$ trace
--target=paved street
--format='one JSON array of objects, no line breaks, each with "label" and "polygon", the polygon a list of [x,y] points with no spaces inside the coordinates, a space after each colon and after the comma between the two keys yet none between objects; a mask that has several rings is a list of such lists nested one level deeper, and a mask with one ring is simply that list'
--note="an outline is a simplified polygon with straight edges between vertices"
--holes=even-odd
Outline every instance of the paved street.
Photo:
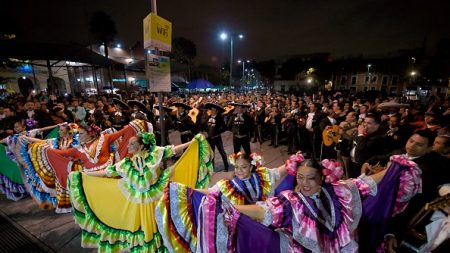
[{"label": "paved street", "polygon": [[[0,195],[0,215],[11,221],[13,225],[27,235],[34,243],[39,244],[44,251],[53,252],[96,252],[96,249],[83,249],[80,245],[81,237],[80,232],[80,228],[74,223],[72,214],[57,214],[52,210],[40,210],[32,199],[28,198],[15,202],[6,199],[4,195]],[[276,167],[282,164],[288,156],[286,152],[286,146],[280,146],[276,149],[267,145],[271,142],[266,140],[261,147],[258,143],[252,143],[251,148],[253,152],[257,152],[263,155],[267,167]],[[213,176],[213,182],[221,178],[232,176],[232,172],[227,173],[219,171],[223,170],[223,162],[216,149],[215,166],[215,171],[218,171]],[[230,131],[223,134],[223,140],[227,154],[232,153],[233,149],[232,144],[232,135]],[[172,132],[169,137],[172,143],[176,144],[180,143],[178,132]],[[4,231],[0,231],[0,238],[3,238]],[[0,246],[0,253],[2,251]]]}]

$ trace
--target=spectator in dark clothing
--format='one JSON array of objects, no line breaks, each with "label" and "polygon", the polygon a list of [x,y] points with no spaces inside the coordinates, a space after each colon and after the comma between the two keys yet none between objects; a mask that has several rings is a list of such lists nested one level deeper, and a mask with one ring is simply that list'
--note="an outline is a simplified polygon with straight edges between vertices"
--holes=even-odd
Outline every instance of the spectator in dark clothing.
[{"label": "spectator in dark clothing", "polygon": [[404,149],[396,150],[384,155],[375,156],[368,160],[368,164],[375,164],[378,162],[384,164],[388,162],[390,156],[396,154],[406,154],[407,157],[418,165],[422,172],[422,192],[414,196],[410,201],[406,209],[401,213],[388,221],[388,230],[385,239],[388,252],[398,246],[402,240],[408,241],[407,235],[409,223],[425,204],[430,202],[438,197],[438,187],[444,184],[450,183],[450,170],[448,170],[448,165],[449,159],[437,153],[432,151],[432,147],[435,136],[429,129],[418,131],[409,138]]},{"label": "spectator in dark clothing", "polygon": [[4,109],[5,119],[4,117],[1,121],[0,119],[0,139],[2,139],[8,136],[9,135],[14,133],[14,123],[18,121],[20,117],[16,116],[15,111],[12,107],[5,107]]},{"label": "spectator in dark clothing", "polygon": [[352,167],[349,172],[349,177],[357,177],[360,173],[361,166],[370,158],[377,155],[381,155],[390,152],[393,148],[387,143],[387,139],[384,137],[384,133],[380,129],[380,124],[381,120],[379,115],[371,113],[368,113],[365,117],[363,122],[358,127],[358,135],[354,141],[354,147],[351,153],[352,159]]}]

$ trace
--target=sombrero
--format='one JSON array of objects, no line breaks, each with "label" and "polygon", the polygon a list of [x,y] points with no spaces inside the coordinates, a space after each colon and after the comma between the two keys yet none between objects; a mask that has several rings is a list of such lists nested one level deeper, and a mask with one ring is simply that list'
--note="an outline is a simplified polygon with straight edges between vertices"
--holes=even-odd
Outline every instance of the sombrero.
[{"label": "sombrero", "polygon": [[246,107],[250,107],[250,105],[248,104],[239,103],[235,102],[230,102],[229,105],[236,106]]},{"label": "sombrero", "polygon": [[126,103],[116,98],[113,98],[113,103],[121,106],[122,109],[130,109],[130,106]]},{"label": "sombrero", "polygon": [[190,106],[184,103],[178,102],[176,102],[171,105],[178,107],[182,107],[186,109],[186,110],[190,110],[194,109]]},{"label": "sombrero", "polygon": [[[173,108],[171,108],[167,106],[163,105],[163,109],[166,111],[171,112]],[[153,107],[154,109],[159,110],[159,104],[154,104]]]},{"label": "sombrero", "polygon": [[215,108],[220,112],[224,112],[225,110],[224,108],[217,104],[213,103],[206,103],[204,106],[206,109]]},{"label": "sombrero", "polygon": [[142,103],[136,100],[128,100],[127,103],[130,106],[128,107],[134,108],[132,107],[136,106],[140,109],[139,110],[148,115],[152,115],[152,112]]},{"label": "sombrero", "polygon": [[384,102],[378,105],[377,108],[381,109],[394,108],[407,108],[411,105],[407,104],[405,104],[392,101],[388,101],[390,102]]}]

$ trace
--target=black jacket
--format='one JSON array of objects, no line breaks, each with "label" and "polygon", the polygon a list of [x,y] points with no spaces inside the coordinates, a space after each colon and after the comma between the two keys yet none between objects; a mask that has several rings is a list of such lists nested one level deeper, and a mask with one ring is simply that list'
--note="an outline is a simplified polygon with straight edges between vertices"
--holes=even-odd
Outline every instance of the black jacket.
[{"label": "black jacket", "polygon": [[355,151],[355,160],[358,164],[362,165],[364,163],[370,158],[374,156],[385,154],[392,151],[392,147],[390,147],[383,133],[379,130],[367,136],[358,136],[355,140],[356,144]]}]

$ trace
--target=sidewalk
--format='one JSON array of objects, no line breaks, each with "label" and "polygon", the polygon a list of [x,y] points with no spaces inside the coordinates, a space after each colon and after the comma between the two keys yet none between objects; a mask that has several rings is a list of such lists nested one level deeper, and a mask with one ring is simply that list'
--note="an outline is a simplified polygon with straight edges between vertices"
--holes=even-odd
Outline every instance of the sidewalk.
[{"label": "sidewalk", "polygon": [[[71,213],[65,214],[57,214],[52,210],[43,210],[39,209],[36,203],[29,197],[16,202],[11,201],[6,199],[4,195],[0,194],[0,216],[2,216],[22,233],[19,234],[38,249],[42,249],[42,252],[61,252],[65,253],[78,252],[82,253],[87,252],[97,252],[97,249],[85,249],[81,247],[81,229],[75,224]],[[261,147],[256,143],[251,143],[251,147],[252,151],[263,155],[265,162],[265,166],[270,168],[281,166],[288,157],[286,150],[286,146],[279,146],[278,148],[268,147],[270,141],[266,141]],[[216,150],[215,163],[215,171],[218,172],[213,175],[213,182],[225,177],[232,177],[232,172],[220,172],[223,168],[223,161]],[[231,132],[227,132],[222,135],[226,153],[229,154],[233,152]],[[172,143],[176,145],[180,143],[179,132],[172,132],[169,136]],[[0,238],[6,238],[8,230],[0,230]],[[2,246],[2,243],[6,244],[0,240],[0,252],[7,248]],[[6,252],[27,252],[20,249],[12,250]],[[40,252],[38,250],[33,250],[28,252]]]}]

